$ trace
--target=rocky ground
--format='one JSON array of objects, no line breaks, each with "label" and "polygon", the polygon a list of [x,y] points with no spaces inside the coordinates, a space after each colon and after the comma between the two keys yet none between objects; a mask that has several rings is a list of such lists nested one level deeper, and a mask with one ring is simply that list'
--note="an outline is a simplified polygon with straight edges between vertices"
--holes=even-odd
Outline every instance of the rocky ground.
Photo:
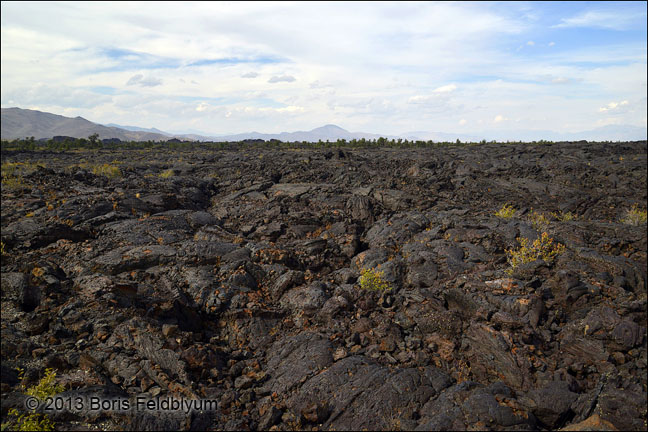
[{"label": "rocky ground", "polygon": [[[646,429],[647,363],[647,225],[621,222],[633,204],[646,209],[646,142],[609,144],[487,145],[425,149],[286,149],[162,151],[2,152],[2,162],[18,168],[2,187],[2,422],[12,406],[24,411],[25,389],[38,383],[46,368],[56,369],[56,381],[66,388],[59,396],[130,400],[138,396],[217,401],[216,409],[184,412],[122,411],[70,407],[47,414],[60,430],[107,429],[440,430]],[[506,250],[518,248],[521,239],[536,240],[543,231],[567,248],[554,262],[536,261],[510,269]],[[392,289],[374,291],[360,288],[361,269],[377,269]],[[494,216],[507,203],[519,211],[510,219]],[[120,170],[93,174],[102,163]],[[548,216],[542,223],[531,223],[532,212]],[[16,367],[25,370],[21,383]]]}]

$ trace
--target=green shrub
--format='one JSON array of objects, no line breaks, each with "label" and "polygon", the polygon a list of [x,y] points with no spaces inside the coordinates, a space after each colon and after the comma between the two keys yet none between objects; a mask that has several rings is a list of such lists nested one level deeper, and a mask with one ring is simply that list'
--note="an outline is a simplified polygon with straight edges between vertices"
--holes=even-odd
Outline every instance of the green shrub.
[{"label": "green shrub", "polygon": [[528,239],[524,238],[516,238],[521,246],[515,250],[511,249],[506,251],[508,255],[508,263],[514,268],[519,265],[535,261],[541,259],[548,263],[552,263],[556,257],[565,251],[565,246],[558,243],[553,243],[553,239],[549,237],[547,233],[543,232],[540,238],[536,239],[530,247],[528,244]]},{"label": "green shrub", "polygon": [[542,231],[546,231],[550,224],[550,220],[545,214],[538,212],[532,210],[526,218],[531,222],[535,230]]},{"label": "green shrub", "polygon": [[159,177],[162,178],[168,178],[174,175],[175,175],[175,173],[173,169],[167,169],[159,174]]},{"label": "green shrub", "polygon": [[647,223],[647,211],[639,209],[637,204],[634,204],[631,209],[627,211],[626,215],[621,221],[626,224],[638,226],[638,225],[642,225]]},{"label": "green shrub", "polygon": [[359,281],[361,288],[370,290],[379,291],[391,290],[391,287],[388,282],[387,282],[382,279],[384,272],[378,272],[374,269],[363,269]]},{"label": "green shrub", "polygon": [[[21,413],[15,409],[10,409],[8,412],[9,421],[2,424],[2,430],[23,431],[53,431],[56,425],[47,415],[34,413]],[[56,373],[55,369],[46,368],[44,377],[40,380],[38,384],[25,390],[26,394],[37,398],[40,400],[45,400],[65,390],[63,386],[55,383]],[[22,380],[24,376],[24,370],[18,367],[19,378]],[[24,390],[24,383],[20,385]]]},{"label": "green shrub", "polygon": [[571,220],[576,220],[577,216],[570,212],[559,211],[561,212],[557,213],[559,212],[552,212],[552,216],[559,221],[564,222],[573,221]]},{"label": "green shrub", "polygon": [[8,410],[9,422],[2,424],[2,430],[23,431],[54,431],[55,427],[55,424],[48,416],[34,413],[29,414],[25,413],[21,414],[14,408]]},{"label": "green shrub", "polygon": [[33,396],[41,400],[44,400],[57,394],[65,390],[63,386],[55,383],[56,371],[48,367],[45,371],[45,375],[38,384],[26,390],[25,393],[28,395]]},{"label": "green shrub", "polygon": [[494,216],[505,219],[509,219],[513,217],[517,210],[511,205],[510,207],[508,204],[504,204],[501,209],[496,212]]}]

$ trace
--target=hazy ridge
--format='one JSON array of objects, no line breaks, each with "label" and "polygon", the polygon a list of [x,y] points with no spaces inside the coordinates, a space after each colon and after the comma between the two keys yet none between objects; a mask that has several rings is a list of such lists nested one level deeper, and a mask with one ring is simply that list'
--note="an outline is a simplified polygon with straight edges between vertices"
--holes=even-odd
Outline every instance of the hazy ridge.
[{"label": "hazy ridge", "polygon": [[284,132],[272,134],[257,132],[252,132],[229,135],[172,134],[155,128],[145,128],[138,126],[124,126],[112,123],[105,125],[95,123],[81,117],[72,118],[40,111],[16,108],[1,108],[1,138],[6,140],[19,139],[32,136],[38,139],[47,139],[56,136],[68,136],[78,138],[85,138],[95,133],[102,139],[115,138],[125,141],[166,141],[173,138],[195,141],[239,141],[253,139],[269,140],[273,139],[287,142],[300,141],[308,142],[362,139],[370,140],[379,138],[436,141],[454,141],[458,139],[462,141],[536,141],[540,140],[565,141],[587,140],[592,141],[630,141],[645,140],[647,136],[647,128],[628,125],[609,125],[587,131],[568,133],[543,130],[488,131],[466,134],[462,133],[418,131],[408,132],[398,135],[390,135],[365,132],[350,132],[336,125],[329,124],[307,131]]}]

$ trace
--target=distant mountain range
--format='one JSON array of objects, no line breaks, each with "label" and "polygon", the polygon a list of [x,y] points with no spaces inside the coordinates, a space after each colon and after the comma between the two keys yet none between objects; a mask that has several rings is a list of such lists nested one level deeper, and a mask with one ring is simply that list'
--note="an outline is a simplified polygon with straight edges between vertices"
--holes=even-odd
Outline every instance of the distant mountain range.
[{"label": "distant mountain range", "polygon": [[482,140],[493,141],[532,141],[536,140],[567,141],[587,140],[592,141],[634,141],[647,139],[647,128],[625,125],[610,125],[587,131],[571,133],[562,133],[546,130],[487,131],[469,134],[420,131],[408,132],[397,136],[360,132],[350,132],[338,126],[330,124],[307,131],[286,132],[271,134],[255,132],[218,136],[206,136],[192,133],[184,134],[173,134],[154,128],[144,128],[136,126],[125,126],[112,123],[105,125],[94,123],[81,117],[71,118],[39,111],[16,108],[1,108],[1,138],[8,140],[24,138],[33,136],[37,139],[47,139],[56,136],[67,136],[79,138],[86,138],[92,134],[97,133],[100,139],[116,138],[125,141],[166,141],[174,138],[183,140],[202,141],[238,141],[254,139],[270,140],[274,139],[287,142],[296,141],[305,141],[310,142],[361,139],[377,139],[381,137],[396,139],[444,141],[453,141],[457,140],[477,142]]},{"label": "distant mountain range", "polygon": [[86,138],[94,133],[98,134],[100,139],[117,138],[124,141],[154,141],[169,140],[168,136],[162,134],[145,131],[132,131],[117,127],[110,127],[91,122],[81,117],[72,118],[34,110],[15,108],[1,108],[1,139],[11,140],[34,136],[35,139],[50,138],[57,136],[66,136],[78,138]]},{"label": "distant mountain range", "polygon": [[214,141],[237,141],[249,139],[260,139],[267,140],[274,139],[286,142],[303,141],[311,142],[324,141],[328,140],[333,141],[340,139],[350,140],[355,139],[377,139],[381,137],[397,139],[399,137],[362,132],[350,132],[336,125],[329,124],[309,131],[284,132],[277,134],[268,134],[256,132],[232,135],[211,137]]},{"label": "distant mountain range", "polygon": [[154,133],[167,136],[172,136],[174,135],[160,130],[156,128],[145,128],[134,126],[125,126],[112,123],[109,123],[103,126],[114,128],[124,129],[128,131],[139,132],[143,132]]}]

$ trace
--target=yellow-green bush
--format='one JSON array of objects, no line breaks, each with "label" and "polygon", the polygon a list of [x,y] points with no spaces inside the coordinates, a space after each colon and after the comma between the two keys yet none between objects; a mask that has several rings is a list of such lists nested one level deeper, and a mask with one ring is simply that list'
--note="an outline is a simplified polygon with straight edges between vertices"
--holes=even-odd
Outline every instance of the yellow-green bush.
[{"label": "yellow-green bush", "polygon": [[389,283],[382,279],[384,272],[379,272],[374,269],[363,269],[360,276],[359,281],[361,288],[370,290],[379,291],[391,290],[391,287]]},{"label": "yellow-green bush", "polygon": [[527,218],[532,224],[534,228],[539,231],[545,231],[549,226],[550,222],[548,217],[543,213],[538,212],[532,210],[527,217]]},{"label": "yellow-green bush", "polygon": [[559,243],[553,243],[553,239],[544,231],[540,238],[536,239],[530,247],[528,244],[528,239],[524,238],[516,238],[520,244],[520,248],[515,250],[511,249],[506,251],[508,256],[508,263],[514,268],[520,265],[541,259],[548,263],[552,263],[554,259],[565,251],[565,246]]},{"label": "yellow-green bush", "polygon": [[17,163],[6,162],[1,164],[1,168],[0,172],[3,179],[9,177],[13,176],[14,172],[15,172],[18,165]]},{"label": "yellow-green bush", "polygon": [[2,187],[10,190],[19,189],[26,185],[23,180],[23,173],[27,173],[36,169],[36,165],[17,162],[6,162],[1,164],[1,181]]},{"label": "yellow-green bush", "polygon": [[101,165],[95,165],[91,168],[94,175],[100,175],[111,178],[117,178],[122,176],[121,170],[117,166],[105,163]]},{"label": "yellow-green bush", "polygon": [[44,400],[57,394],[65,390],[63,386],[55,383],[56,375],[56,371],[48,367],[45,371],[45,376],[40,380],[38,384],[26,390],[25,393],[28,395],[33,396],[41,400]]},{"label": "yellow-green bush", "polygon": [[[2,430],[25,431],[53,431],[55,428],[55,424],[47,415],[34,413],[21,413],[15,409],[9,409],[8,414],[9,421],[2,424]],[[63,386],[55,383],[56,373],[55,369],[47,368],[44,376],[37,385],[24,389],[24,383],[20,384],[26,394],[37,398],[40,400],[45,400],[65,390]],[[18,368],[19,377],[22,381],[25,370]]]},{"label": "yellow-green bush", "polygon": [[19,413],[14,407],[8,411],[9,422],[2,424],[2,430],[23,431],[54,431],[55,427],[55,423],[50,418],[43,414],[44,415],[33,413],[28,414],[26,413]]},{"label": "yellow-green bush", "polygon": [[626,215],[621,221],[626,224],[638,226],[647,223],[647,210],[640,210],[637,204],[634,204],[631,209],[627,211]]},{"label": "yellow-green bush", "polygon": [[6,178],[2,178],[2,187],[11,190],[17,189],[21,189],[25,184],[21,175],[16,177]]},{"label": "yellow-green bush", "polygon": [[5,178],[15,176],[26,175],[32,173],[37,170],[39,166],[43,167],[46,165],[40,162],[36,163],[28,162],[5,162],[1,164],[0,170],[2,178]]},{"label": "yellow-green bush", "polygon": [[174,175],[175,175],[175,173],[173,169],[167,169],[159,174],[159,177],[162,178],[168,178]]},{"label": "yellow-green bush", "polygon": [[564,222],[573,221],[571,220],[576,220],[577,216],[572,213],[568,211],[569,212],[560,211],[559,213],[557,212],[552,212],[552,216],[559,221]]},{"label": "yellow-green bush", "polygon": [[517,211],[512,205],[504,204],[501,209],[496,212],[494,216],[505,219],[509,219],[513,217]]}]

